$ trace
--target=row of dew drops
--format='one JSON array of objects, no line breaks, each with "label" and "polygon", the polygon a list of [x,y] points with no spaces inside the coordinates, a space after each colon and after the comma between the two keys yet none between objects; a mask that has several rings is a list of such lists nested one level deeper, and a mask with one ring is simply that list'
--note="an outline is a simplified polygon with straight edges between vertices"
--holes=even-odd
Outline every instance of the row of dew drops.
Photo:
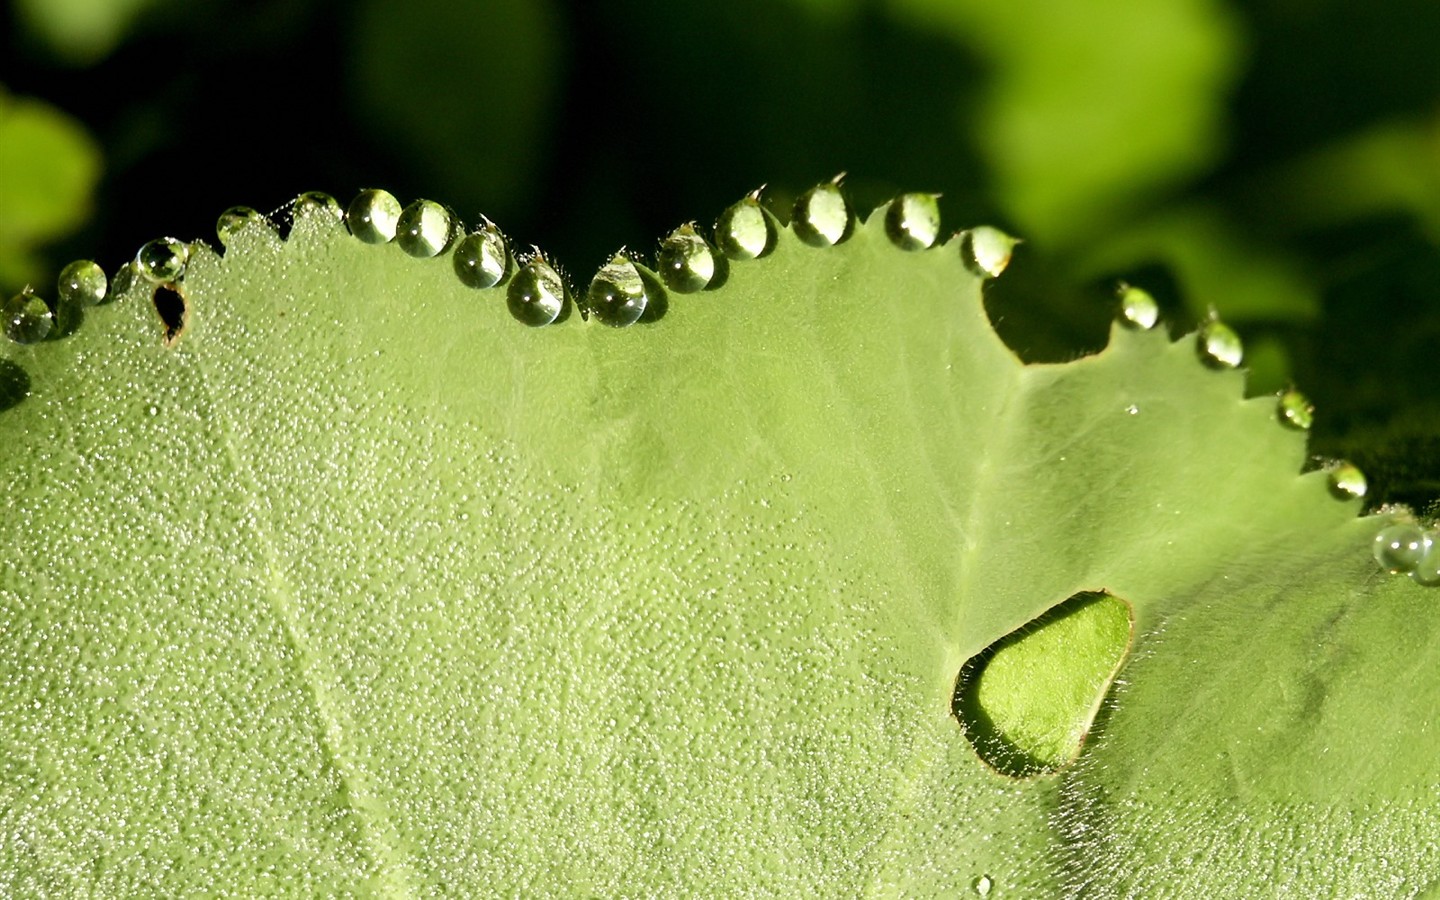
[{"label": "row of dew drops", "polygon": [[[570,297],[563,278],[537,247],[525,254],[514,254],[506,237],[488,219],[468,234],[448,208],[430,200],[418,200],[404,207],[386,190],[363,190],[344,210],[332,196],[314,191],[301,195],[287,207],[293,217],[317,211],[345,224],[353,236],[369,244],[394,243],[411,256],[427,259],[451,251],[455,273],[464,284],[479,289],[506,286],[508,308],[518,321],[536,327],[562,319]],[[666,290],[686,295],[722,285],[729,262],[762,258],[775,249],[780,223],[761,203],[759,189],[724,211],[714,227],[714,245],[703,237],[693,223],[683,225],[662,241],[657,258],[658,272],[645,267],[623,248],[601,267],[577,305],[583,317],[621,328],[658,315],[664,308]],[[23,345],[43,341],[56,329],[57,313],[68,305],[91,306],[103,303],[110,289],[102,268],[84,259],[64,268],[57,283],[58,304],[52,304],[28,288],[6,301],[0,316],[7,337]],[[836,178],[804,193],[795,204],[792,226],[796,235],[811,246],[834,246],[851,236],[857,219]],[[941,234],[937,194],[902,193],[886,210],[886,230],[894,244],[908,251],[934,247]],[[146,243],[116,277],[141,276],[154,285],[172,285],[182,279],[188,261],[189,245],[168,236]],[[966,265],[983,277],[995,277],[1005,270],[1016,240],[996,228],[981,226],[959,234]],[[243,228],[253,225],[271,226],[271,219],[249,207],[226,209],[216,224],[221,245],[227,245]]]},{"label": "row of dew drops", "polygon": [[[345,209],[328,193],[303,193],[287,207],[293,218],[305,210],[331,217],[368,245],[394,243],[411,256],[430,259],[451,250],[453,269],[462,283],[475,289],[506,287],[507,308],[518,321],[531,326],[548,325],[564,317],[569,295],[563,278],[537,247],[522,255],[513,252],[508,239],[487,219],[468,234],[449,209],[425,198],[405,206],[383,189],[362,190]],[[648,269],[623,248],[598,270],[577,306],[583,316],[618,328],[656,317],[664,309],[666,289],[684,295],[718,287],[724,281],[729,261],[755,260],[771,253],[778,239],[779,222],[762,204],[758,189],[725,210],[714,225],[712,245],[691,222],[679,227],[661,242],[655,270]],[[6,302],[0,316],[6,336],[19,344],[37,343],[50,335],[64,306],[95,306],[105,301],[110,288],[103,270],[94,261],[77,260],[60,271],[55,306],[28,288]],[[857,218],[838,177],[802,193],[794,205],[790,228],[810,246],[827,247],[843,243],[854,231]],[[1377,540],[1375,555],[1382,566],[1428,585],[1440,584],[1440,535],[1403,522],[1386,529]],[[891,243],[905,251],[923,251],[943,244],[937,193],[901,193],[886,207],[884,226]],[[184,242],[168,237],[147,242],[117,276],[117,281],[138,275],[154,285],[172,285],[183,278],[190,248]],[[1017,240],[994,227],[980,225],[955,235],[965,265],[983,279],[999,276],[1007,267]],[[1240,366],[1244,346],[1235,331],[1212,314],[1196,335],[1196,352],[1207,365],[1223,370]],[[1159,306],[1142,288],[1121,284],[1119,320],[1128,327],[1147,331],[1159,324]],[[1340,499],[1363,498],[1368,486],[1361,470],[1342,460],[1328,465],[1330,491]],[[217,238],[226,246],[246,226],[272,227],[270,218],[247,206],[225,210],[216,223]],[[1313,406],[1293,388],[1278,396],[1277,419],[1286,426],[1307,431],[1313,422]]]}]

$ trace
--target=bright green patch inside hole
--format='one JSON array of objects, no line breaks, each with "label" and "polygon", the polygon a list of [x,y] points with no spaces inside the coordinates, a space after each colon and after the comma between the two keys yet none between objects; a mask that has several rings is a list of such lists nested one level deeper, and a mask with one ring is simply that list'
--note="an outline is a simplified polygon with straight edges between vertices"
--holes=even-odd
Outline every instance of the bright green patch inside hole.
[{"label": "bright green patch inside hole", "polygon": [[1024,777],[1055,771],[1074,760],[1130,644],[1131,616],[1129,604],[1108,594],[1087,592],[1075,595],[983,650],[962,667],[957,683],[953,709],[972,744],[985,762],[1003,774]]}]

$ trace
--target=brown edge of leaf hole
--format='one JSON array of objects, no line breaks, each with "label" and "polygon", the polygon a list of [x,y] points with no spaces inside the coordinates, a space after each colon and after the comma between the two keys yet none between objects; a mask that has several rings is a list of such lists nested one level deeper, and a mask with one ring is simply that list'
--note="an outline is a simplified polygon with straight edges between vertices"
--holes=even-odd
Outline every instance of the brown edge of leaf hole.
[{"label": "brown edge of leaf hole", "polygon": [[[157,285],[152,293],[151,302],[164,328],[162,343],[166,348],[173,348],[188,326],[190,307],[182,282],[166,282]],[[178,310],[164,308],[171,306],[161,291],[173,296],[178,306]]]}]

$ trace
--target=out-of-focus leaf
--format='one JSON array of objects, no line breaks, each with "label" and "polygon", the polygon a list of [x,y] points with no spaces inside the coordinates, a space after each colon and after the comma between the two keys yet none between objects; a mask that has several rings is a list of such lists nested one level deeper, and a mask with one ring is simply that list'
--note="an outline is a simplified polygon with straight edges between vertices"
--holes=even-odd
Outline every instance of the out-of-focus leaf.
[{"label": "out-of-focus leaf", "polygon": [[28,281],[38,281],[43,275],[41,262],[35,254],[37,247],[76,228],[90,211],[91,196],[101,170],[101,152],[84,128],[63,112],[39,100],[11,96],[0,87],[0,289],[13,290]]},{"label": "out-of-focus leaf", "polygon": [[127,35],[132,25],[147,9],[158,5],[163,0],[16,0],[15,9],[18,24],[49,50],[53,55],[69,64],[80,66],[92,64],[107,56]]},{"label": "out-of-focus leaf", "polygon": [[1142,0],[1025,0],[1009,3],[970,0],[890,0],[894,16],[930,27],[977,54],[993,68],[973,136],[992,172],[1000,202],[1029,238],[1052,246],[1088,241],[1142,201],[1213,164],[1223,145],[1224,103],[1236,74],[1241,36],[1226,7],[1213,0],[1153,3]]},{"label": "out-of-focus leaf", "polygon": [[1087,278],[1104,274],[1121,274],[1143,264],[1162,263],[1173,271],[1185,301],[1195,317],[1205,316],[1212,307],[1226,320],[1237,322],[1295,323],[1311,321],[1319,312],[1319,299],[1309,273],[1299,261],[1289,258],[1282,250],[1249,236],[1218,207],[1196,203],[1152,216],[1099,242],[1085,254],[1076,271]]},{"label": "out-of-focus leaf", "polygon": [[1427,119],[1393,121],[1341,139],[1275,171],[1263,184],[1270,196],[1269,207],[1292,228],[1310,228],[1397,211],[1409,212],[1422,224],[1431,242],[1440,247],[1440,114]]}]

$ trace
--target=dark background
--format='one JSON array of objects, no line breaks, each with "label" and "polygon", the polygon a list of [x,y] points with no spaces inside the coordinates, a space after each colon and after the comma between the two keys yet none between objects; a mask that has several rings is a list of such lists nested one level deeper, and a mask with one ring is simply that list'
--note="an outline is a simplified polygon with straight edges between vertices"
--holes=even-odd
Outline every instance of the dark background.
[{"label": "dark background", "polygon": [[[1153,291],[1177,335],[1214,310],[1245,337],[1255,394],[1297,384],[1316,401],[1315,452],[1355,459],[1372,477],[1377,497],[1428,505],[1440,492],[1440,5],[1426,0],[1250,0],[1010,0],[728,0],[722,3],[411,0],[17,0],[0,6],[0,82],[11,114],[20,102],[57,114],[84,162],[63,173],[52,152],[28,156],[0,106],[0,289],[49,283],[69,258],[93,257],[111,272],[144,241],[164,234],[213,240],[215,216],[232,204],[277,211],[302,190],[328,191],[345,203],[363,186],[442,201],[472,225],[484,213],[520,244],[538,244],[582,280],[619,246],[646,249],[683,220],[712,221],[723,207],[763,183],[778,209],[805,188],[845,171],[848,194],[865,209],[901,190],[939,190],[948,226],[993,223],[1027,239],[988,301],[1003,336],[1028,359],[1063,359],[1102,346],[1120,277]],[[27,185],[48,217],[19,211]]]}]

